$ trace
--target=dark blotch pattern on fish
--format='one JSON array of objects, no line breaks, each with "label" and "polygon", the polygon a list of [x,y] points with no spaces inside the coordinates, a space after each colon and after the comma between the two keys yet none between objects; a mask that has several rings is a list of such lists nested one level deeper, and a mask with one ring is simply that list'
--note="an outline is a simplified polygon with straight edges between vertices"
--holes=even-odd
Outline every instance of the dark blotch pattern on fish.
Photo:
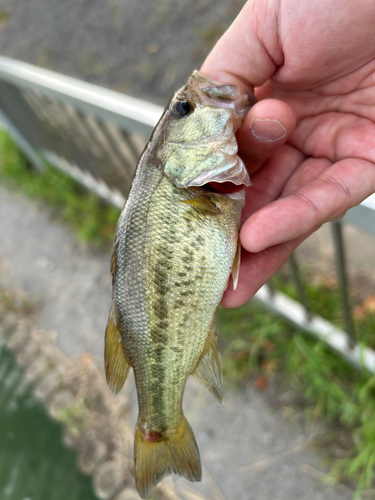
[{"label": "dark blotch pattern on fish", "polygon": [[[201,174],[228,160],[232,169],[236,146],[233,131],[235,118],[237,127],[245,115],[235,107],[239,104],[233,101],[233,108],[227,101],[224,107],[214,105],[215,91],[209,99],[205,93],[197,100],[190,92],[189,84],[183,90],[183,102],[191,103],[193,111],[181,119],[170,116],[167,108],[140,161],[129,198],[118,223],[114,256],[112,263],[114,309],[126,359],[134,371],[139,403],[139,416],[135,445],[138,460],[135,467],[137,486],[142,496],[146,497],[152,485],[164,473],[174,470],[191,479],[200,480],[199,453],[191,430],[182,413],[182,397],[187,377],[195,370],[208,341],[211,337],[215,312],[227,283],[236,249],[238,231],[243,200],[185,185],[175,182],[175,174],[181,180],[188,174]],[[206,196],[219,212],[213,215],[204,210],[204,204],[190,205],[191,199]],[[173,440],[172,435],[176,435],[176,444],[161,455],[150,456],[148,449],[159,450]],[[199,85],[207,86],[207,80],[201,75],[196,79]],[[219,150],[217,143],[224,145],[225,153]],[[174,459],[175,463],[163,462]],[[207,98],[210,104],[205,106]]]}]

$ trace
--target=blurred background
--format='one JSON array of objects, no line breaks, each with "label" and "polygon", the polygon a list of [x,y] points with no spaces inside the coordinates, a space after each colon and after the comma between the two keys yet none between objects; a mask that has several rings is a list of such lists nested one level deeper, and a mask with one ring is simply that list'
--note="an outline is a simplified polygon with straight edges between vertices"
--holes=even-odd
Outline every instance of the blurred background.
[{"label": "blurred background", "polygon": [[[42,500],[77,499],[132,500],[138,498],[133,479],[133,430],[138,410],[133,380],[129,380],[119,396],[112,395],[105,384],[103,370],[103,342],[111,295],[109,260],[117,218],[128,193],[138,158],[165,104],[193,70],[198,69],[212,47],[246,3],[242,1],[102,0],[0,0],[0,500]],[[324,226],[304,243],[286,265],[249,303],[236,310],[219,309],[217,321],[225,384],[225,405],[221,408],[198,382],[189,379],[184,401],[185,412],[195,432],[202,456],[203,482],[195,485],[177,477],[164,479],[150,498],[163,500],[336,499],[375,498],[375,405],[374,382],[375,360],[375,203],[372,197],[361,206],[348,212],[342,221]]]},{"label": "blurred background", "polygon": [[224,1],[197,0],[192,2],[161,0],[139,2],[135,0],[93,0],[89,2],[81,0],[52,0],[47,3],[42,0],[0,0],[1,18],[0,54],[50,69],[160,104],[164,106],[176,89],[182,86],[193,69],[198,69],[212,47],[238,14],[245,2],[241,0]]}]

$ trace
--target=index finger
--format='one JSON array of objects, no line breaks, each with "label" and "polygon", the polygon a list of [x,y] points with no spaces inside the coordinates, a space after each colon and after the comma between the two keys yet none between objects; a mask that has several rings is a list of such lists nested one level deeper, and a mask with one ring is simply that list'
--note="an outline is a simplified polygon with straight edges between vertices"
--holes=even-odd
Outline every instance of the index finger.
[{"label": "index finger", "polygon": [[350,208],[358,204],[375,191],[375,171],[374,164],[365,160],[351,158],[342,160],[332,165],[316,178],[288,196],[280,198],[257,211],[247,219],[241,229],[240,236],[243,247],[250,252],[260,252],[268,247],[276,245],[304,236],[323,223],[341,217]]}]

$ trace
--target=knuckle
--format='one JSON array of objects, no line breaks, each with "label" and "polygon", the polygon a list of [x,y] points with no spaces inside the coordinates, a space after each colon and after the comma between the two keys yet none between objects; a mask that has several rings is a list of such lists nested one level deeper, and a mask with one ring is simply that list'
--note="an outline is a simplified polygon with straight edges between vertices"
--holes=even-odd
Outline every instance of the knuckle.
[{"label": "knuckle", "polygon": [[311,198],[302,193],[295,193],[295,195],[294,196],[305,204],[308,208],[314,215],[314,219],[318,222],[324,219],[323,215],[321,211]]},{"label": "knuckle", "polygon": [[322,183],[327,185],[331,188],[333,188],[337,190],[343,194],[346,200],[350,201],[351,197],[351,194],[349,189],[347,185],[343,183],[340,182],[332,176],[328,174],[326,174],[320,179]]}]

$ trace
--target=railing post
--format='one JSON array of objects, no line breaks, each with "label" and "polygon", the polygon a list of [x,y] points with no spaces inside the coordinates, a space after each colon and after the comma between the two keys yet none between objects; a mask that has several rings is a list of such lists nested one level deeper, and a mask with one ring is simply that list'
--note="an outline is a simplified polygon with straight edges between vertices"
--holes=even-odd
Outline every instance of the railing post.
[{"label": "railing post", "polygon": [[342,307],[344,318],[346,331],[350,337],[350,347],[354,347],[355,343],[355,332],[349,303],[347,281],[347,276],[344,246],[342,232],[342,226],[340,222],[335,221],[331,224],[333,233],[337,270],[339,279],[339,283]]},{"label": "railing post", "polygon": [[268,291],[270,297],[273,298],[276,292],[276,288],[273,282],[272,283],[272,278],[265,283],[267,284],[265,284]]},{"label": "railing post", "polygon": [[292,253],[289,259],[292,274],[292,278],[297,291],[298,300],[304,306],[307,321],[311,321],[311,313],[308,307],[308,302],[307,297],[305,292],[305,288],[300,275],[299,269],[294,253]]}]

